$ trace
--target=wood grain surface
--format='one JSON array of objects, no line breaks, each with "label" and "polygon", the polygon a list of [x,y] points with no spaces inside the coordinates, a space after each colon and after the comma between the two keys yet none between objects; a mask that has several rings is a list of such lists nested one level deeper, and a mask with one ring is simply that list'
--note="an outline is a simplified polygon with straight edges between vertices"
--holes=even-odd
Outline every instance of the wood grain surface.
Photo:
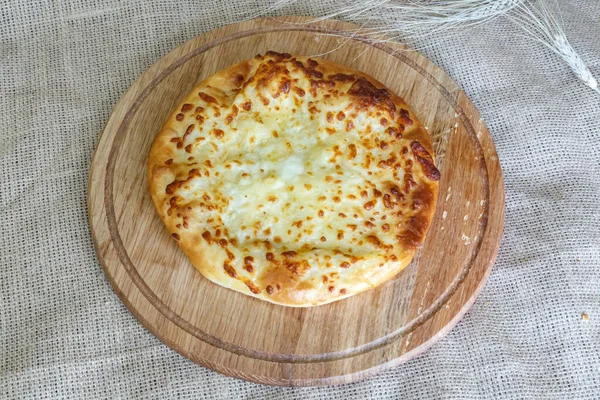
[{"label": "wood grain surface", "polygon": [[[132,85],[116,106],[100,138],[93,160],[89,180],[89,216],[95,247],[106,276],[125,305],[145,327],[167,345],[196,362],[221,373],[264,384],[298,386],[338,384],[360,379],[405,361],[423,352],[450,330],[473,303],[493,267],[502,234],[504,213],[504,190],[500,166],[491,137],[472,102],[445,73],[421,55],[395,43],[369,44],[355,25],[333,21],[310,22],[308,18],[288,17],[277,19],[259,19],[231,25],[196,37],[160,59]],[[221,69],[267,50],[324,58],[366,72],[405,99],[432,135],[442,176],[436,214],[424,245],[410,265],[392,280],[375,289],[332,304],[309,308],[290,308],[272,304],[214,285],[197,272],[164,228],[149,197],[146,176],[146,159],[152,140],[173,109],[197,83]]]}]

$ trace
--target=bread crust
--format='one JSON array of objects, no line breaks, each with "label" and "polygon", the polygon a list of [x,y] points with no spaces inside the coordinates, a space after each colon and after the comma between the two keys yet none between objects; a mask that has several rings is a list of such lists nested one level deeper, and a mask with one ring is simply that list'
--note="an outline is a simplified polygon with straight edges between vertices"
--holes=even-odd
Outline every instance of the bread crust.
[{"label": "bread crust", "polygon": [[435,166],[431,139],[417,117],[404,101],[373,78],[360,72],[325,60],[269,52],[223,70],[199,83],[176,109],[156,136],[148,157],[147,170],[150,196],[165,226],[198,271],[212,282],[257,298],[285,306],[307,307],[336,301],[377,286],[392,278],[408,264],[425,237],[435,210],[440,174]]}]

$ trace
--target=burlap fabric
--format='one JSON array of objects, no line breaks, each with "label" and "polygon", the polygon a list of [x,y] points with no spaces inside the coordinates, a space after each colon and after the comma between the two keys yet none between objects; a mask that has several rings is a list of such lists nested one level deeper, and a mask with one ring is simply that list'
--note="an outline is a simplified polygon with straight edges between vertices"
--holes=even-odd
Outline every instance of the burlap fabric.
[{"label": "burlap fabric", "polygon": [[[93,248],[86,212],[86,185],[93,147],[116,101],[145,69],[173,48],[200,33],[240,19],[259,4],[238,0],[216,5],[212,1],[78,0],[0,0],[0,339],[0,399],[51,398],[86,399],[174,398],[195,399],[284,399],[451,398],[600,399],[600,97],[575,78],[565,64],[540,44],[518,37],[516,28],[502,19],[479,28],[432,37],[424,53],[456,79],[482,113],[495,140],[505,174],[507,207],[505,235],[498,260],[487,285],[471,310],[449,334],[424,355],[370,379],[337,387],[296,389],[261,386],[222,376],[196,365],[167,348],[144,329],[122,305],[102,273]],[[597,0],[561,1],[565,29],[573,44],[596,74],[600,75],[600,4]],[[321,15],[332,9],[327,0],[312,0],[278,11],[283,14]]]}]

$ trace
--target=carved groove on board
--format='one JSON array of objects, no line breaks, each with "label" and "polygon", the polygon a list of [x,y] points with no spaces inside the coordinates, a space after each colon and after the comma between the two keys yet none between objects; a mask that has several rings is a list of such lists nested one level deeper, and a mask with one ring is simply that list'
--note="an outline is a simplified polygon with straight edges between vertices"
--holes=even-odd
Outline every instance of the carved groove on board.
[{"label": "carved groove on board", "polygon": [[[482,242],[481,237],[470,258],[459,274],[439,299],[416,318],[400,329],[378,339],[354,348],[328,353],[302,355],[296,354],[277,354],[245,348],[222,340],[206,333],[189,322],[170,309],[158,297],[148,286],[136,269],[123,245],[117,226],[114,209],[113,196],[113,181],[115,163],[125,128],[140,104],[151,90],[170,73],[191,58],[223,42],[258,33],[267,33],[275,29],[267,28],[230,36],[207,44],[188,54],[173,64],[157,77],[140,95],[126,114],[111,148],[106,172],[105,191],[105,205],[110,233],[112,238],[113,244],[124,267],[132,280],[144,295],[163,315],[190,334],[213,346],[244,356],[269,361],[292,363],[305,363],[329,361],[346,358],[367,352],[386,345],[400,338],[422,324],[436,312],[456,290],[470,270],[471,265],[477,254]],[[480,161],[484,176],[487,181],[487,172],[482,150],[470,121],[466,117],[461,107],[446,89],[425,70],[399,53],[395,52],[387,46],[377,45],[377,47],[409,65],[432,83],[453,106],[468,130],[469,134],[475,139]],[[339,32],[321,29],[309,29],[313,32],[343,35]],[[488,207],[486,206],[482,223],[487,224]],[[486,181],[486,198],[489,198],[489,188]],[[355,36],[353,40],[367,40]]]}]

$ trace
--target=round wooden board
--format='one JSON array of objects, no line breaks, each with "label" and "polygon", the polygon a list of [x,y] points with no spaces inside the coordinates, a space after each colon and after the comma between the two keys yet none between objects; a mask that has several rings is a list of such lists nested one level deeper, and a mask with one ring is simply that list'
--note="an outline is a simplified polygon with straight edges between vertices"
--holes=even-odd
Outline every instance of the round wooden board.
[{"label": "round wooden board", "polygon": [[[394,43],[369,45],[354,25],[333,21],[310,23],[308,18],[288,17],[281,19],[259,19],[231,25],[194,38],[158,61],[133,84],[117,105],[102,134],[93,159],[89,182],[89,218],[97,252],[106,275],[121,299],[143,325],[166,344],[193,361],[224,374],[264,384],[298,386],[338,384],[360,379],[405,361],[423,352],[445,334],[474,302],[490,272],[497,253],[503,229],[504,197],[502,174],[492,139],[473,104],[446,74],[421,55]],[[326,58],[370,74],[405,99],[431,133],[442,173],[437,210],[425,243],[413,262],[394,279],[379,287],[335,303],[311,308],[290,308],[272,304],[214,285],[195,270],[164,228],[147,193],[146,159],[152,140],[172,110],[197,83],[221,69],[267,50]]]}]

